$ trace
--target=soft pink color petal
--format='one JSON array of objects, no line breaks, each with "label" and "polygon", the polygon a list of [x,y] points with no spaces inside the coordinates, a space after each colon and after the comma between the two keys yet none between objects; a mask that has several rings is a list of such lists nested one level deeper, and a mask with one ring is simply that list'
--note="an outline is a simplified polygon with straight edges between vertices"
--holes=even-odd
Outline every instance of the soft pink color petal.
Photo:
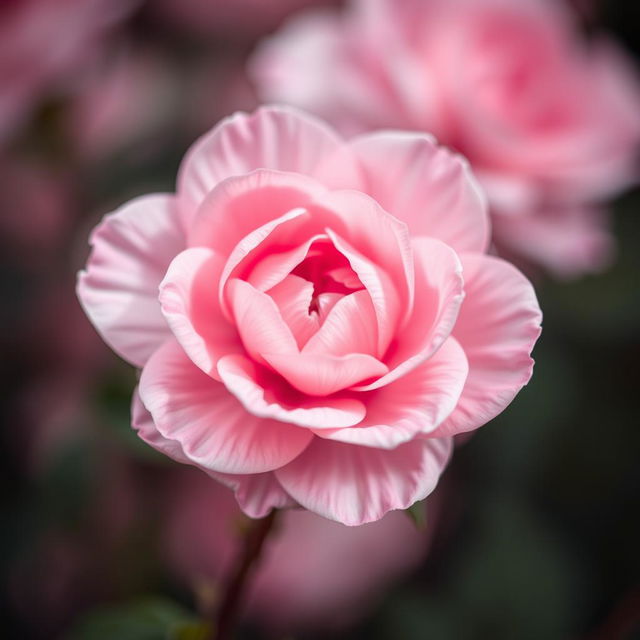
[{"label": "soft pink color petal", "polygon": [[[243,511],[250,517],[259,518],[266,516],[273,508],[282,509],[298,506],[297,504],[282,488],[272,472],[268,472],[252,474],[229,474],[204,470],[212,478],[233,489],[237,501]],[[133,395],[132,408],[132,425],[141,439],[151,446],[179,463],[190,465],[194,464],[185,454],[180,444],[176,441],[163,437],[156,429],[151,415],[142,402],[136,388]],[[212,487],[211,491],[216,491],[216,483],[203,476],[202,482]]]},{"label": "soft pink color petal", "polygon": [[318,314],[310,314],[309,310],[312,301],[314,290],[314,284],[294,274],[289,274],[277,285],[267,292],[277,305],[285,322],[289,327],[296,341],[298,348],[302,349],[312,335],[319,330],[319,323]]},{"label": "soft pink color petal", "polygon": [[303,354],[330,354],[340,356],[352,353],[361,353],[375,356],[379,355],[377,344],[377,326],[375,310],[369,292],[365,290],[361,290],[343,297],[335,304],[317,332],[308,341],[302,350]]},{"label": "soft pink color petal", "polygon": [[155,353],[144,368],[140,380],[139,391],[142,401],[151,414],[157,431],[166,439],[177,441],[190,461],[205,470],[227,473],[258,473],[275,469],[292,460],[304,450],[313,436],[307,430],[272,420],[259,418],[248,413],[224,385],[212,379],[194,365],[177,342],[170,340]]},{"label": "soft pink color petal", "polygon": [[292,390],[273,373],[265,372],[261,375],[256,365],[243,356],[226,356],[219,361],[220,378],[232,394],[236,396],[248,412],[259,417],[270,418],[304,427],[319,429],[349,427],[358,423],[363,419],[367,411],[364,404],[356,398],[340,398],[336,397],[317,399],[307,397]]},{"label": "soft pink color petal", "polygon": [[[349,243],[328,228],[327,233],[335,246],[348,260],[353,270],[364,285],[371,298],[377,322],[377,339],[376,352],[382,357],[392,339],[404,310],[401,306],[396,281],[392,281],[389,274],[378,265],[370,261]],[[401,286],[404,286],[406,281],[402,280]]]},{"label": "soft pink color petal", "polygon": [[407,225],[383,209],[378,202],[364,193],[346,190],[328,192],[323,199],[322,204],[340,213],[341,222],[345,229],[336,228],[332,230],[342,235],[352,245],[357,247],[359,252],[378,265],[394,280],[399,296],[404,302],[406,315],[412,312],[414,289],[414,268],[411,249],[411,241]]},{"label": "soft pink color petal", "polygon": [[244,513],[252,518],[261,518],[267,516],[272,509],[284,509],[296,507],[297,503],[284,491],[273,472],[245,475],[243,474],[232,474],[212,473],[211,476],[226,486],[232,489],[238,504]]},{"label": "soft pink color petal", "polygon": [[136,388],[133,394],[131,410],[132,418],[132,426],[142,440],[155,449],[172,459],[180,463],[189,465],[194,464],[185,454],[181,445],[178,441],[164,437],[156,428],[151,415],[141,400],[138,388]]},{"label": "soft pink color petal", "polygon": [[226,292],[236,326],[246,350],[256,361],[263,362],[264,353],[276,353],[286,355],[295,355],[299,353],[296,341],[289,327],[285,322],[275,301],[267,294],[257,290],[247,282],[237,279],[233,279],[228,282]]},{"label": "soft pink color petal", "polygon": [[351,354],[340,356],[325,354],[297,354],[263,353],[262,357],[296,389],[313,396],[324,396],[329,395],[370,379],[382,376],[388,372],[388,367],[372,356],[365,354]]},{"label": "soft pink color petal", "polygon": [[94,325],[108,344],[122,357],[137,366],[143,366],[155,349],[170,336],[170,330],[161,312],[158,300],[158,287],[171,261],[185,247],[185,238],[172,196],[157,194],[136,198],[105,218],[91,236],[92,251],[85,270],[79,274],[77,292],[83,307]]},{"label": "soft pink color petal", "polygon": [[237,330],[222,313],[216,293],[216,284],[219,280],[225,264],[224,260],[212,250],[205,248],[190,248],[182,252],[172,261],[160,286],[159,298],[163,314],[176,337],[193,362],[206,373],[218,379],[217,362],[224,355],[243,352],[243,347]]},{"label": "soft pink color petal", "polygon": [[350,526],[359,525],[379,519],[389,511],[396,509],[405,509],[431,493],[447,463],[452,449],[451,438],[433,438],[409,442],[391,450],[384,450],[358,446],[316,438],[301,455],[292,462],[276,471],[276,476],[285,490],[304,507],[320,515]]},{"label": "soft pink color petal", "polygon": [[[257,246],[284,222],[304,216],[304,207],[316,199],[321,201],[327,192],[326,188],[319,182],[305,175],[262,169],[256,169],[247,174],[227,178],[212,187],[204,197],[189,228],[188,238],[190,246],[208,246],[227,258],[236,252],[234,264],[238,264],[244,256]],[[225,228],[225,233],[220,233],[221,228]]]},{"label": "soft pink color petal", "polygon": [[258,168],[300,173],[319,179],[330,188],[358,187],[360,183],[359,168],[342,141],[328,126],[312,117],[287,107],[262,107],[252,114],[238,113],[225,120],[194,144],[182,164],[178,179],[178,192],[182,208],[186,216],[192,215],[211,189],[227,177],[246,174]]},{"label": "soft pink color petal", "polygon": [[431,356],[449,336],[456,322],[459,310],[464,298],[462,266],[456,253],[441,241],[430,238],[416,238],[413,242],[413,251],[415,262],[416,294],[413,315],[396,336],[386,356],[385,361],[390,370],[388,374],[370,384],[357,388],[364,391],[379,388],[400,378]]},{"label": "soft pink color petal", "polygon": [[532,285],[515,267],[500,259],[489,256],[466,254],[461,256],[464,270],[466,296],[456,323],[453,334],[463,347],[469,363],[469,374],[459,402],[453,413],[432,435],[436,437],[448,436],[478,428],[502,412],[531,377],[533,364],[530,354],[539,335],[542,315]]},{"label": "soft pink color petal", "polygon": [[[299,264],[303,261],[313,243],[323,237],[322,235],[315,235],[291,249],[272,252],[267,248],[265,255],[258,258],[254,267],[245,279],[257,289],[261,291],[266,291],[279,284]],[[284,231],[283,227],[288,227],[287,223],[297,212],[292,212],[288,216],[284,216],[279,220],[284,223],[279,230]],[[235,250],[229,260],[230,266],[235,266]],[[307,212],[303,210],[296,210],[303,212],[305,217]]]},{"label": "soft pink color petal", "polygon": [[456,339],[450,337],[432,357],[398,380],[379,389],[362,395],[366,405],[366,416],[358,425],[343,429],[315,431],[317,435],[328,439],[362,446],[392,449],[415,438],[419,434],[425,434],[434,431],[455,409],[466,380],[468,372],[467,358]]},{"label": "soft pink color petal", "polygon": [[354,139],[350,144],[364,169],[367,182],[365,189],[384,209],[407,224],[413,236],[427,236],[440,239],[458,251],[471,251],[484,252],[488,247],[490,236],[490,226],[486,200],[466,161],[461,157],[436,144],[435,140],[426,134],[395,132],[370,133]]}]

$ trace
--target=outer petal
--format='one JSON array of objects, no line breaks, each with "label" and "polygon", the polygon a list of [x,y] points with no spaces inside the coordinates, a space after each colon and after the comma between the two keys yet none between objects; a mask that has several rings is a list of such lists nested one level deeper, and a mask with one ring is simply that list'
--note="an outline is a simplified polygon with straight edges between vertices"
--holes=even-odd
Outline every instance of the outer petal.
[{"label": "outer petal", "polygon": [[271,418],[305,427],[320,429],[351,426],[360,422],[366,413],[364,404],[359,400],[352,398],[340,398],[336,397],[317,399],[307,397],[292,389],[275,374],[267,371],[261,373],[256,365],[243,356],[228,356],[220,360],[219,369],[222,380],[227,387],[240,401],[248,412],[259,417]]},{"label": "outer petal", "polygon": [[160,286],[159,298],[163,314],[176,337],[193,362],[206,373],[219,380],[216,367],[218,361],[222,356],[232,353],[242,353],[244,349],[235,327],[228,322],[221,309],[216,291],[216,286],[224,267],[224,260],[212,250],[205,248],[190,248],[179,254],[170,265],[166,275]]},{"label": "outer petal", "polygon": [[272,472],[257,474],[232,474],[212,473],[211,476],[233,490],[239,505],[246,515],[253,518],[263,518],[274,508],[281,509],[294,507],[298,505],[284,490]]},{"label": "outer petal", "polygon": [[361,395],[367,406],[366,417],[358,425],[343,429],[315,431],[318,436],[336,441],[386,449],[392,449],[415,438],[419,433],[432,433],[452,412],[456,406],[465,383],[468,372],[467,360],[463,350],[455,339],[450,337],[431,358],[397,381],[372,392]]},{"label": "outer petal", "polygon": [[91,241],[93,248],[85,270],[79,273],[77,292],[83,308],[102,337],[121,357],[137,366],[143,366],[155,349],[170,336],[170,330],[161,312],[158,300],[158,287],[171,261],[185,247],[185,238],[175,207],[174,199],[171,195],[155,194],[132,200],[104,219],[92,234]]},{"label": "outer petal", "polygon": [[489,256],[468,254],[462,256],[467,296],[462,306],[453,334],[463,347],[469,362],[469,374],[458,405],[453,413],[433,435],[437,437],[447,436],[476,429],[500,413],[510,402],[531,377],[533,364],[530,354],[540,333],[541,312],[532,285],[516,268],[501,259]]},{"label": "outer petal", "polygon": [[304,507],[327,518],[349,525],[358,525],[380,519],[390,510],[405,509],[418,500],[425,498],[435,487],[439,477],[447,463],[452,449],[452,442],[450,438],[416,440],[402,445],[393,450],[383,450],[347,444],[316,438],[303,453],[291,463],[275,472],[284,490]]},{"label": "outer petal", "polygon": [[259,418],[247,413],[225,386],[203,373],[191,362],[177,342],[171,340],[160,348],[152,357],[143,370],[139,388],[140,397],[152,416],[157,430],[165,439],[178,441],[187,459],[204,470],[228,473],[257,473],[275,469],[292,460],[307,446],[313,435],[306,430],[271,420]]},{"label": "outer petal", "polygon": [[228,177],[246,174],[258,168],[295,172],[317,178],[327,186],[334,188],[347,187],[356,188],[360,186],[359,170],[352,156],[337,134],[319,120],[290,108],[280,107],[262,107],[252,114],[238,113],[225,120],[196,142],[185,157],[178,176],[178,190],[182,211],[188,216],[193,214],[208,192],[217,184]]},{"label": "outer petal", "polygon": [[[234,490],[235,496],[240,506],[249,517],[260,518],[266,516],[272,508],[280,508],[295,507],[297,504],[282,488],[272,472],[268,472],[256,474],[229,474],[208,471],[208,475],[228,487]],[[164,454],[181,463],[192,465],[193,463],[184,453],[179,443],[165,438],[156,430],[151,415],[142,402],[137,389],[133,395],[132,410],[132,417],[133,425],[141,439]]]},{"label": "outer petal", "polygon": [[484,252],[488,247],[490,236],[490,227],[486,201],[480,188],[464,159],[437,145],[434,139],[425,134],[387,131],[360,136],[354,139],[351,145],[363,168],[367,182],[365,189],[384,209],[407,224],[413,236],[423,235],[440,239],[458,251],[471,251]]},{"label": "outer petal", "polygon": [[132,426],[142,440],[157,450],[174,460],[181,463],[192,465],[193,463],[185,454],[179,442],[164,437],[156,428],[151,415],[141,400],[138,387],[133,392],[131,413],[132,411]]}]

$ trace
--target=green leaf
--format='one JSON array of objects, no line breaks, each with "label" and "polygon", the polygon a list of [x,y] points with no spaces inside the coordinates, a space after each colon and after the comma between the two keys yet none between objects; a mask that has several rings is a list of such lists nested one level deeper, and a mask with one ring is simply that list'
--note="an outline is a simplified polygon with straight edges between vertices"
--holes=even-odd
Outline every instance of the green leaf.
[{"label": "green leaf", "polygon": [[148,640],[204,640],[206,636],[206,626],[197,620],[193,614],[176,603],[160,597],[151,597],[137,602],[100,608],[86,615],[78,622],[67,636],[65,640]]}]

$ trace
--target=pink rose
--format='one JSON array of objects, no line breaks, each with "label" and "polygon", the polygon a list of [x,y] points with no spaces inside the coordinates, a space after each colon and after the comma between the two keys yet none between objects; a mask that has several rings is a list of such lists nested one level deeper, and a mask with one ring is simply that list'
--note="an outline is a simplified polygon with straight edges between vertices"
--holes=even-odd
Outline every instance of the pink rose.
[{"label": "pink rose", "polygon": [[[278,522],[276,531],[265,547],[247,598],[246,614],[277,632],[310,629],[315,631],[345,627],[355,622],[371,608],[384,590],[416,568],[426,555],[437,518],[437,507],[430,497],[427,514],[429,526],[427,531],[418,531],[405,513],[397,512],[388,514],[382,520],[359,527],[346,527],[301,509],[286,510]],[[205,583],[214,588],[225,583],[240,550],[242,516],[231,493],[202,474],[186,470],[170,480],[170,496],[162,545],[170,568],[190,586],[197,588]]]},{"label": "pink rose", "polygon": [[[637,177],[636,155],[640,138],[640,96],[637,80],[623,54],[612,43],[600,38],[587,46],[578,35],[565,6],[553,0],[359,0],[346,13],[310,12],[294,19],[259,49],[251,66],[262,98],[287,102],[320,114],[348,132],[388,127],[433,131],[440,141],[462,152],[470,161],[489,196],[494,220],[494,239],[501,245],[564,276],[602,267],[611,253],[608,232],[591,211],[598,201],[619,191]],[[550,246],[543,246],[539,236],[564,238]],[[532,225],[547,232],[529,236]]]},{"label": "pink rose", "polygon": [[222,122],[192,147],[179,170],[177,195],[157,194],[135,199],[104,220],[92,234],[93,251],[77,288],[86,312],[108,343],[123,357],[143,370],[133,405],[133,422],[143,439],[175,459],[199,467],[234,488],[243,510],[258,518],[273,508],[297,504],[350,526],[379,519],[389,510],[406,508],[432,491],[450,455],[452,435],[476,429],[504,409],[532,374],[531,349],[539,334],[540,312],[531,284],[511,265],[486,254],[490,229],[484,201],[464,160],[438,147],[427,135],[381,132],[343,141],[321,122],[288,109],[262,108],[253,115],[238,114]]}]

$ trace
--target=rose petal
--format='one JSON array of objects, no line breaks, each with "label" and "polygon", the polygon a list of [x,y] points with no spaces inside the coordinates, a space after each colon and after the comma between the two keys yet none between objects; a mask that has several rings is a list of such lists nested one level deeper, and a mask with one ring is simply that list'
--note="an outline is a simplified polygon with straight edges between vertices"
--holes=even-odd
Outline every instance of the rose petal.
[{"label": "rose petal", "polygon": [[364,193],[354,191],[342,190],[326,193],[322,202],[323,206],[340,213],[339,218],[345,230],[335,227],[333,231],[337,233],[371,261],[383,269],[395,283],[398,294],[404,305],[405,316],[410,315],[413,306],[414,284],[414,268],[409,231],[406,224],[389,214],[373,199]]},{"label": "rose petal", "polygon": [[267,292],[277,305],[283,319],[290,329],[300,350],[312,335],[317,332],[320,326],[318,314],[310,314],[309,310],[312,300],[315,286],[310,282],[298,276],[291,274],[283,279],[280,283]]},{"label": "rose petal", "polygon": [[458,405],[453,413],[433,434],[436,438],[477,429],[503,411],[531,377],[533,364],[530,354],[540,333],[541,312],[532,285],[516,268],[501,259],[484,255],[463,254],[461,258],[464,266],[466,297],[457,320],[453,333],[462,346],[469,361],[469,374]]},{"label": "rose petal", "polygon": [[252,114],[238,113],[226,119],[192,146],[181,166],[178,178],[178,192],[182,210],[187,217],[191,217],[208,192],[216,185],[228,177],[246,174],[258,168],[295,172],[320,179],[326,186],[334,188],[347,187],[358,188],[360,184],[359,170],[351,154],[337,135],[321,121],[290,108],[280,107],[262,107]]},{"label": "rose petal", "polygon": [[343,296],[333,307],[320,328],[308,341],[302,350],[303,354],[330,354],[340,356],[352,353],[362,353],[376,356],[380,355],[377,348],[377,324],[375,311],[369,292],[364,289],[351,294]]},{"label": "rose petal", "polygon": [[138,388],[136,388],[133,394],[131,411],[132,415],[132,426],[142,440],[160,452],[166,455],[177,462],[190,465],[194,463],[185,455],[180,443],[175,440],[168,439],[161,434],[156,428],[150,413],[144,405],[140,397]]},{"label": "rose petal", "polygon": [[486,251],[490,237],[489,218],[485,198],[465,159],[437,145],[434,139],[425,134],[390,131],[362,135],[351,142],[352,148],[364,169],[367,185],[365,189],[384,209],[407,224],[413,236],[428,236],[442,240],[457,251]]},{"label": "rose petal", "polygon": [[310,395],[323,396],[329,395],[369,379],[379,377],[387,373],[388,369],[384,364],[372,356],[364,354],[350,354],[342,356],[336,356],[324,354],[297,354],[263,353],[262,357],[295,388]]},{"label": "rose petal", "polygon": [[356,388],[362,392],[378,388],[400,378],[431,356],[443,343],[451,333],[464,297],[462,272],[462,266],[456,253],[441,241],[429,238],[417,238],[413,241],[416,281],[416,295],[413,314],[405,326],[399,331],[386,356],[385,361],[390,370],[388,374],[369,384]]},{"label": "rose petal", "polygon": [[354,271],[364,285],[370,296],[376,316],[378,332],[376,350],[378,354],[384,354],[397,328],[400,316],[402,311],[396,286],[385,271],[365,257],[349,243],[331,230],[327,228],[327,233],[338,250],[346,257]]},{"label": "rose petal", "polygon": [[236,329],[224,316],[220,307],[216,293],[216,286],[224,266],[224,260],[212,250],[205,248],[190,248],[179,254],[170,265],[166,275],[160,286],[159,298],[163,314],[176,337],[193,362],[207,374],[219,379],[216,368],[218,360],[229,353],[241,353],[244,349]]},{"label": "rose petal", "polygon": [[214,186],[200,205],[190,228],[188,239],[190,246],[207,246],[226,257],[236,251],[235,265],[283,222],[304,216],[306,206],[317,200],[322,201],[328,191],[322,184],[307,176],[262,169],[257,169],[245,175],[231,177]]},{"label": "rose petal", "polygon": [[304,507],[327,518],[352,526],[377,520],[390,510],[407,508],[415,502],[424,498],[434,489],[451,453],[452,443],[450,438],[417,440],[404,444],[392,450],[384,450],[342,443],[316,438],[299,457],[274,473],[287,493]]},{"label": "rose petal", "polygon": [[318,436],[332,440],[363,446],[392,449],[415,438],[419,433],[432,433],[452,412],[456,406],[465,383],[468,372],[467,358],[456,339],[450,337],[431,358],[400,379],[375,391],[363,395],[363,400],[366,404],[366,417],[356,426],[342,429],[315,431]]},{"label": "rose petal", "polygon": [[273,299],[267,294],[257,290],[247,282],[237,279],[231,279],[227,285],[227,295],[237,329],[249,354],[258,362],[263,362],[263,353],[298,354],[297,344],[290,329],[284,321],[279,309]]},{"label": "rose petal", "polygon": [[304,427],[319,429],[346,427],[359,423],[365,415],[366,411],[363,403],[357,399],[332,397],[319,399],[309,398],[292,389],[276,374],[266,371],[260,374],[256,365],[243,356],[228,356],[220,360],[219,367],[220,375],[225,385],[239,400],[248,412],[263,418],[270,418]]},{"label": "rose petal", "polygon": [[296,502],[284,491],[273,472],[256,474],[233,474],[211,473],[211,476],[233,490],[238,504],[245,514],[252,518],[263,518],[273,509],[283,509],[297,506]]},{"label": "rose petal", "polygon": [[[294,508],[297,504],[282,488],[272,472],[253,474],[229,474],[210,471],[205,470],[208,475],[233,490],[236,498],[240,506],[247,515],[254,518],[260,518],[265,516],[274,508]],[[132,416],[133,426],[142,440],[164,454],[181,463],[190,465],[194,464],[184,453],[180,444],[176,441],[165,438],[155,428],[151,415],[142,402],[136,389],[134,393],[132,405]]]},{"label": "rose petal", "polygon": [[313,436],[308,430],[272,420],[259,418],[248,413],[224,385],[209,377],[193,364],[176,341],[170,340],[151,356],[141,375],[139,389],[140,397],[152,416],[155,427],[164,438],[177,441],[188,459],[205,470],[227,473],[258,473],[275,469],[292,460],[307,446]]},{"label": "rose petal", "polygon": [[91,236],[92,251],[85,270],[79,273],[77,292],[83,308],[102,337],[116,353],[136,366],[143,366],[155,349],[171,336],[171,332],[161,312],[158,300],[158,287],[171,261],[185,246],[184,234],[176,211],[173,196],[155,194],[132,200],[104,219]]}]

